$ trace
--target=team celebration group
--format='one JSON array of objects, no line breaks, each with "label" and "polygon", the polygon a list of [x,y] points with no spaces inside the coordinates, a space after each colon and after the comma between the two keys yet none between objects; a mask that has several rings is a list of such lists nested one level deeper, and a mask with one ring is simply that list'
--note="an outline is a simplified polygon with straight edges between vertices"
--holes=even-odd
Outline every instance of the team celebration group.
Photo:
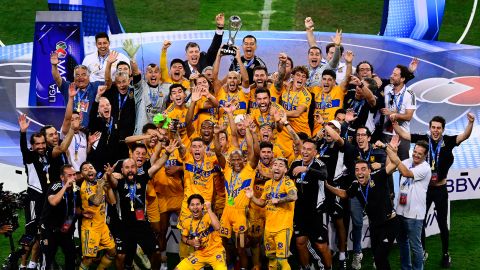
[{"label": "team celebration group", "polygon": [[[55,51],[51,55],[52,76],[67,105],[61,130],[49,125],[35,131],[30,123],[35,116],[19,115],[21,152],[28,176],[29,203],[26,210],[25,247],[28,251],[22,258],[20,269],[51,269],[58,247],[63,249],[66,269],[76,269],[75,227],[81,239],[81,269],[98,268],[132,269],[138,245],[149,260],[152,269],[167,269],[166,237],[171,215],[177,213],[181,239],[179,246],[180,262],[175,269],[200,269],[207,266],[216,269],[333,269],[362,269],[362,229],[364,217],[368,219],[374,266],[364,264],[363,268],[390,269],[389,252],[395,240],[399,244],[401,269],[421,269],[428,254],[425,247],[424,220],[428,208],[435,203],[442,244],[442,258],[438,266],[450,267],[446,177],[453,160],[453,149],[470,136],[476,116],[467,113],[468,123],[463,133],[452,136],[444,135],[445,119],[440,116],[433,117],[425,134],[411,134],[409,126],[416,108],[415,94],[405,85],[413,78],[419,63],[417,59],[389,68],[390,78],[380,78],[371,63],[342,46],[342,32],[338,30],[324,49],[317,43],[314,36],[314,23],[310,17],[305,19],[306,34],[305,59],[292,59],[286,53],[278,52],[278,66],[267,66],[255,52],[259,44],[253,35],[243,37],[241,46],[228,51],[223,49],[224,14],[217,14],[216,28],[210,47],[204,52],[196,42],[187,42],[184,59],[168,60],[168,49],[176,43],[165,40],[161,49],[159,63],[150,63],[141,72],[135,58],[139,45],[127,40],[122,46],[127,55],[111,50],[108,35],[100,32],[95,37],[97,51],[85,57],[82,64],[75,67],[71,81],[56,68],[61,60]],[[351,219],[353,250],[349,257],[345,248]],[[392,174],[397,170],[401,176],[396,197]],[[328,224],[332,221],[336,236],[330,239]],[[228,72],[221,69],[222,61],[230,63]],[[32,132],[27,143],[27,130]],[[415,146],[410,156],[410,143]]]}]

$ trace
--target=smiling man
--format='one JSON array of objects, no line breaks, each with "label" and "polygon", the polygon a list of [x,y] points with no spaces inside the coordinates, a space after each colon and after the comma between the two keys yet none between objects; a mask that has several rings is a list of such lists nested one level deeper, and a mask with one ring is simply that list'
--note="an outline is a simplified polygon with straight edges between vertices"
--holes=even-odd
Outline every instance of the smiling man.
[{"label": "smiling man", "polygon": [[[241,61],[245,67],[248,73],[249,82],[253,82],[253,71],[255,67],[260,66],[267,67],[263,60],[259,57],[254,54],[257,48],[257,39],[252,35],[248,35],[243,38],[242,43],[242,47],[244,54],[241,58]],[[231,71],[235,71],[240,72],[239,60],[234,59],[229,69]]]}]

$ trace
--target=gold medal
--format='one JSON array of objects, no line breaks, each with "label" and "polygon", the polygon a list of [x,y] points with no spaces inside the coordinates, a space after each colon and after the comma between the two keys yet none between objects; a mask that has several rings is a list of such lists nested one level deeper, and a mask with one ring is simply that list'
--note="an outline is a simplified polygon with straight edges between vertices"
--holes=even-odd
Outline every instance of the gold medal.
[{"label": "gold medal", "polygon": [[133,213],[134,209],[134,205],[133,200],[130,201],[131,210]]},{"label": "gold medal", "polygon": [[433,170],[431,171],[435,170],[435,160],[432,160],[431,170]]},{"label": "gold medal", "polygon": [[78,161],[78,151],[75,151],[74,154],[74,160],[77,161]]},{"label": "gold medal", "polygon": [[46,174],[47,184],[50,184],[49,175],[48,171]]}]

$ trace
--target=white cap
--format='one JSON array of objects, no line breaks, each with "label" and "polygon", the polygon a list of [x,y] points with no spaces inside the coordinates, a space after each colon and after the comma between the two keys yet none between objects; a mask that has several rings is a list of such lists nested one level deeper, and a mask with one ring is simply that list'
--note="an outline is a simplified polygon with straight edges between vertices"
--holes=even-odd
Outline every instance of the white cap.
[{"label": "white cap", "polygon": [[244,120],[245,116],[242,114],[238,114],[240,115],[236,115],[234,119],[234,123],[236,124],[242,122]]},{"label": "white cap", "polygon": [[339,121],[335,120],[332,120],[328,122],[328,124],[332,124],[339,130],[341,130],[341,125]]}]

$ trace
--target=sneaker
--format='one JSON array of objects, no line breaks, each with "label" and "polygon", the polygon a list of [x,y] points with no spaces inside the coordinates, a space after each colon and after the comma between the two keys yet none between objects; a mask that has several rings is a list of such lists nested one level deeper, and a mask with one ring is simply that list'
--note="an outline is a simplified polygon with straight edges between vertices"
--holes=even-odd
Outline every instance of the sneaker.
[{"label": "sneaker", "polygon": [[424,249],[423,254],[423,262],[425,263],[427,261],[428,257],[429,253],[428,255],[428,251],[427,253]]},{"label": "sneaker", "polygon": [[361,263],[363,258],[363,254],[361,253],[355,253],[353,256],[352,264],[351,265],[354,270],[360,270],[361,268]]},{"label": "sneaker", "polygon": [[160,268],[160,270],[168,270],[168,267],[166,262],[162,262]]},{"label": "sneaker", "polygon": [[338,269],[341,270],[346,270],[347,268],[347,261],[345,260],[339,260],[339,265]]},{"label": "sneaker", "polygon": [[451,266],[451,258],[449,254],[447,253],[443,255],[442,262],[442,268],[450,268]]}]

